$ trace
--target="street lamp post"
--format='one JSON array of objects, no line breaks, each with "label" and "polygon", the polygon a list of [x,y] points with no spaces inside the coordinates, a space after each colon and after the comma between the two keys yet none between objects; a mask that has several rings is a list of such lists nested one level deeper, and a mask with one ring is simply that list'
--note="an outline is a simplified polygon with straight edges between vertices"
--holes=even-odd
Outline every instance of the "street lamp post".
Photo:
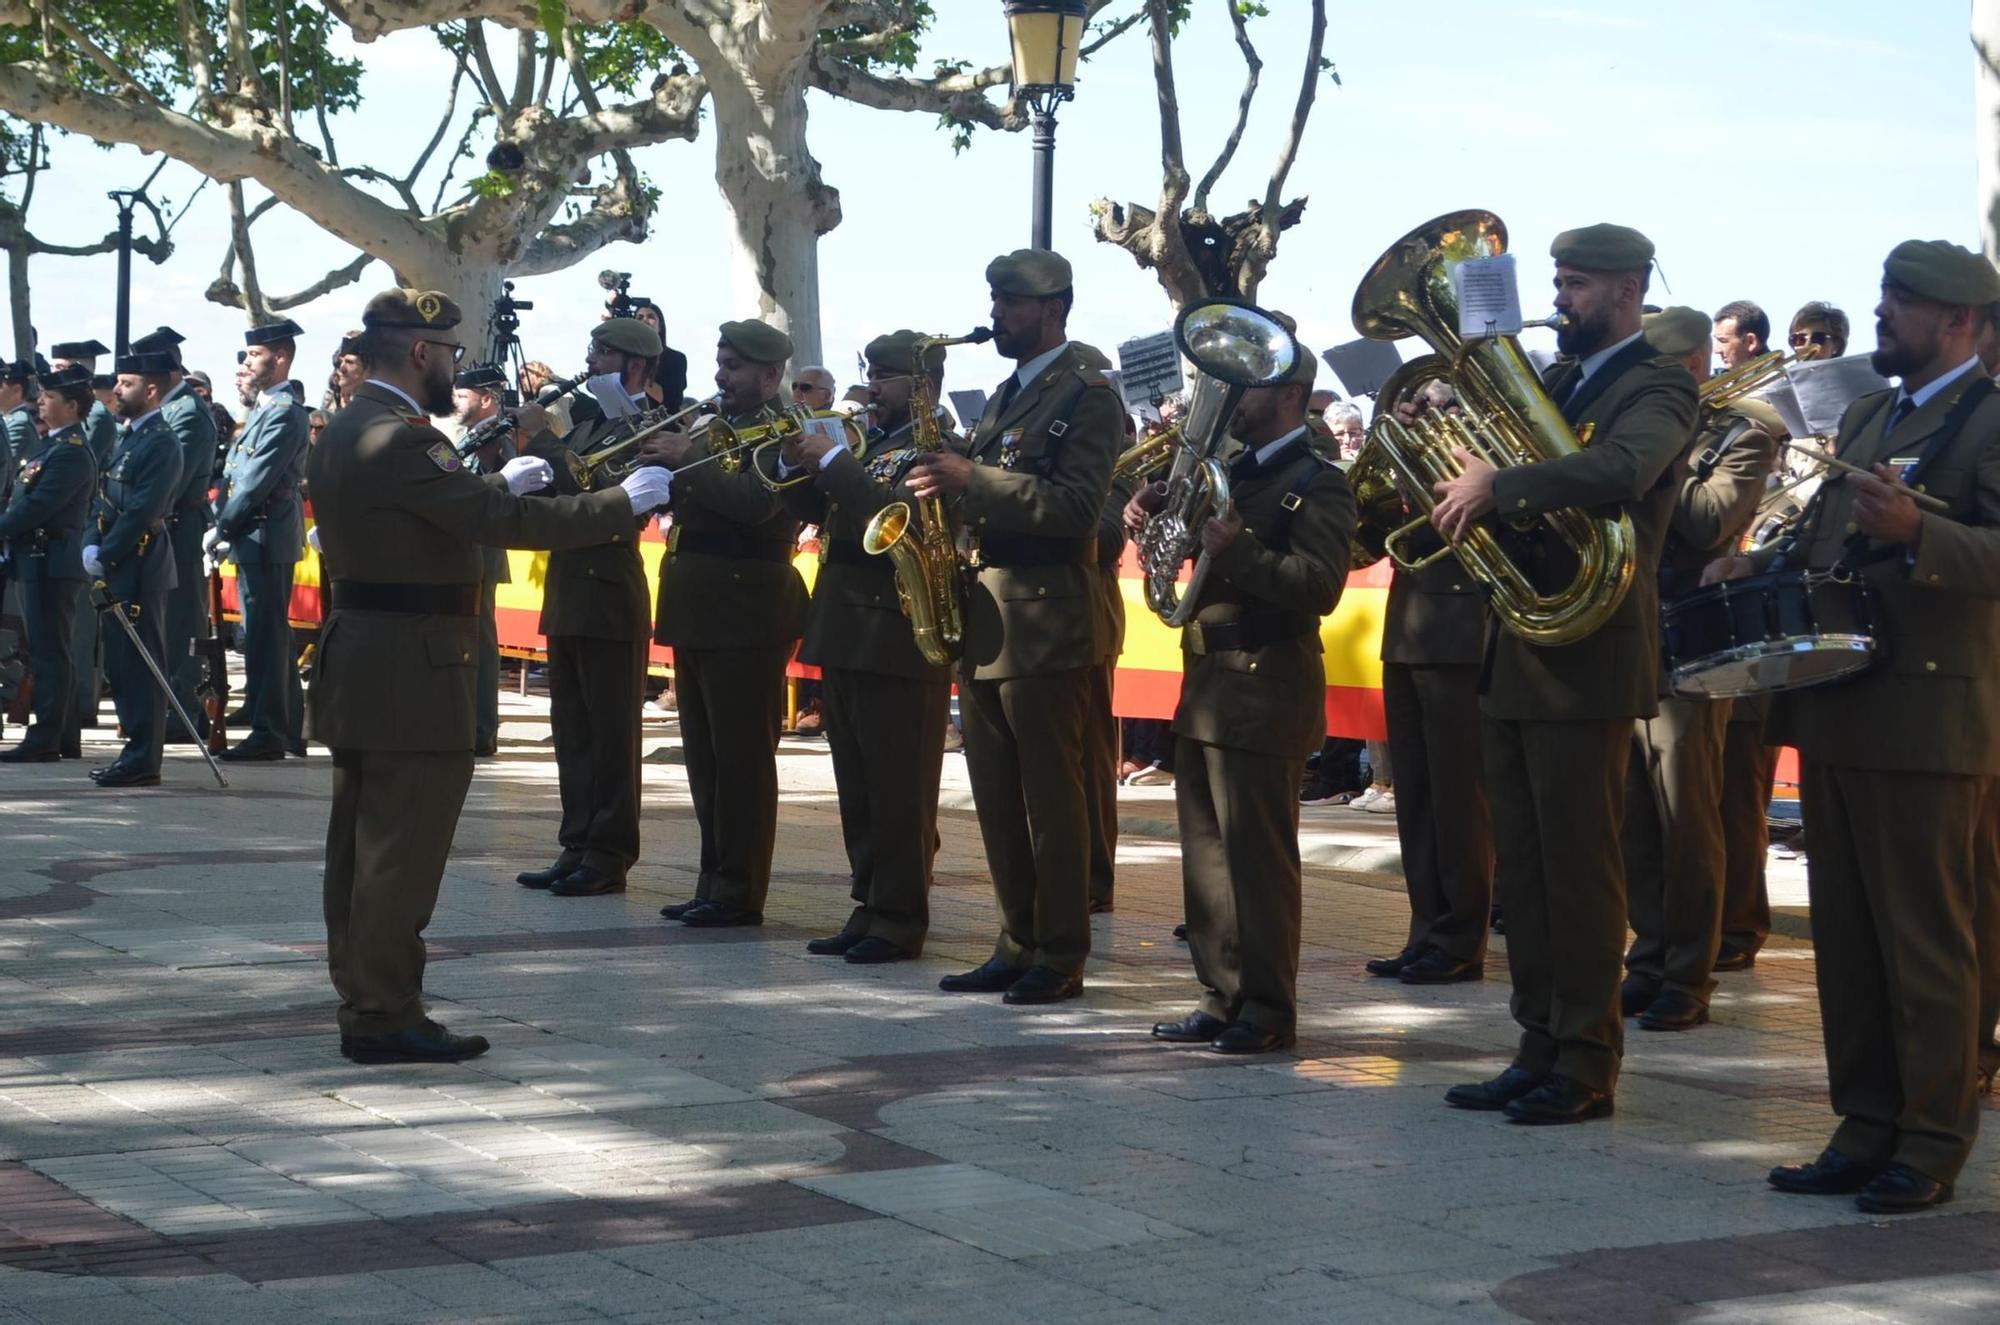
[{"label": "street lamp post", "polygon": [[1044,249],[1052,247],[1052,188],[1057,106],[1073,97],[1078,52],[1089,9],[1088,0],[1005,0],[1004,7],[1010,30],[1014,94],[1027,106],[1032,120],[1034,165],[1032,212],[1032,245]]}]

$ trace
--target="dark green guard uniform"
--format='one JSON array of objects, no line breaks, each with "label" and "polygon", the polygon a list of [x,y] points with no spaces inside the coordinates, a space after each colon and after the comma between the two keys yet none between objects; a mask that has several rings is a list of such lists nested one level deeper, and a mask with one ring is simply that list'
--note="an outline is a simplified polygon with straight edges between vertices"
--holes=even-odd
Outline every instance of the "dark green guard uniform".
[{"label": "dark green guard uniform", "polygon": [[[1094,914],[1114,909],[1116,847],[1119,833],[1117,792],[1121,745],[1120,725],[1113,706],[1114,680],[1125,634],[1125,603],[1118,569],[1126,545],[1123,512],[1137,485],[1131,477],[1115,477],[1099,518],[1095,563],[1097,608],[1102,618],[1099,626],[1102,656],[1092,674],[1085,771],[1090,830],[1088,885],[1089,910]],[[1093,347],[1078,342],[1077,349],[1089,365],[1103,371],[1112,367],[1111,360]],[[1120,444],[1128,446],[1136,441],[1135,433],[1125,431]],[[1129,424],[1130,416],[1121,399],[1121,427]]]},{"label": "dark green guard uniform", "polygon": [[[94,339],[54,344],[50,352],[52,364],[59,369],[67,365],[85,370],[93,396],[82,428],[94,462],[94,476],[105,473],[118,439],[119,424],[107,402],[116,376],[98,372],[99,362],[107,360],[112,351]],[[70,713],[62,745],[65,758],[79,755],[81,726],[95,723],[103,677],[99,659],[99,613],[87,607],[87,598],[81,598],[73,617],[71,654],[75,670]]]},{"label": "dark green guard uniform", "polygon": [[[0,755],[3,762],[52,762],[65,753],[80,755],[69,730],[75,672],[72,648],[74,621],[84,584],[81,548],[96,483],[96,463],[81,425],[73,423],[51,432],[38,455],[22,466],[4,514],[0,514],[0,550],[6,554],[9,580],[19,585],[30,663],[35,682],[33,697],[34,723],[20,745]],[[83,368],[65,368],[41,380],[44,393],[63,393],[88,404],[90,373]]]},{"label": "dark green guard uniform", "polygon": [[[261,390],[256,405],[231,448],[217,492],[214,538],[230,548],[242,610],[242,647],[245,671],[244,706],[250,730],[243,740],[224,754],[224,759],[267,760],[304,753],[303,701],[289,616],[294,573],[306,545],[301,490],[309,447],[310,415],[292,383],[281,376]],[[303,329],[287,321],[246,331],[246,346],[283,350],[279,365],[289,368],[291,350]]]},{"label": "dark green guard uniform", "polygon": [[1119,397],[1074,341],[1036,352],[1053,316],[1065,319],[1073,282],[1068,261],[1047,250],[1020,250],[990,262],[986,274],[993,296],[997,348],[1020,365],[990,397],[970,444],[971,469],[958,505],[975,564],[967,584],[960,698],[966,757],[1001,922],[993,955],[983,967],[940,983],[953,992],[1001,992],[1013,1003],[1049,1003],[1077,995],[1090,946],[1087,891],[1092,834],[1084,773],[1092,675],[1106,654],[1105,620],[1099,609],[1098,530],[1124,434]]},{"label": "dark green guard uniform", "polygon": [[[307,462],[330,598],[310,700],[312,733],[332,750],[333,781],[324,884],[329,967],[340,1004],[343,1051],[358,1061],[463,1058],[487,1048],[480,1037],[458,1037],[427,1021],[422,999],[423,939],[472,770],[476,620],[482,565],[481,544],[524,547],[579,546],[635,537],[633,503],[620,489],[554,500],[511,496],[504,476],[473,476],[411,397],[373,378],[328,424]],[[364,315],[373,370],[421,382],[439,412],[449,409],[450,360],[460,314],[450,299],[434,293],[393,289],[371,300]]]},{"label": "dark green guard uniform", "polygon": [[[828,452],[811,482],[786,488],[785,505],[800,521],[820,526],[822,547],[800,658],[821,668],[830,747],[855,908],[840,934],[809,943],[809,950],[863,964],[921,954],[929,927],[928,892],[936,840],[937,802],[949,701],[950,668],[929,664],[917,650],[910,623],[901,611],[891,558],[865,552],[860,539],[871,518],[892,500],[917,505],[903,479],[917,453],[912,449],[913,425],[906,405],[892,428],[874,430],[860,458],[840,446]],[[937,347],[923,366],[915,364],[916,332],[900,331],[873,339],[865,349],[871,381],[891,374],[906,384],[917,371],[942,376],[945,349]],[[956,561],[944,570],[956,586]]]},{"label": "dark green guard uniform", "polygon": [[1832,1106],[1842,1120],[1818,1162],[1773,1171],[1771,1183],[1789,1192],[1861,1191],[1856,1204],[1871,1213],[1915,1209],[1945,1200],[1974,1143],[1981,1113],[1974,1092],[1980,1012],[1974,929],[1975,891],[1986,859],[1982,817],[1992,814],[1991,779],[2000,774],[2000,441],[2000,395],[1971,350],[1977,322],[2000,296],[2000,277],[1984,257],[1944,241],[1906,241],[1885,261],[1874,366],[1904,385],[1859,398],[1841,418],[1836,457],[1862,467],[1886,466],[1903,482],[1947,504],[1942,514],[1909,506],[1915,536],[1884,539],[1865,529],[1857,482],[1837,479],[1824,483],[1795,539],[1760,550],[1747,564],[1828,571],[1842,565],[1875,589],[1875,632],[1887,659],[1852,680],[1778,694],[1770,722],[1770,737],[1799,750],[1817,977]]},{"label": "dark green guard uniform", "polygon": [[[1572,1123],[1609,1114],[1623,1047],[1619,994],[1627,909],[1620,838],[1634,720],[1656,714],[1659,662],[1658,560],[1678,488],[1669,471],[1693,440],[1696,390],[1688,370],[1650,345],[1636,326],[1653,244],[1630,228],[1602,225],[1562,233],[1551,247],[1560,280],[1573,271],[1588,284],[1580,291],[1558,288],[1557,307],[1583,296],[1599,302],[1588,311],[1607,320],[1629,315],[1634,331],[1544,373],[1544,387],[1588,446],[1557,459],[1500,469],[1491,481],[1497,518],[1535,518],[1562,508],[1631,518],[1635,561],[1629,589],[1607,623],[1579,642],[1539,646],[1495,625],[1483,703],[1482,755],[1496,838],[1496,890],[1506,910],[1512,1012],[1523,1029],[1513,1068],[1496,1081],[1451,1090],[1446,1099],[1459,1107],[1507,1110],[1510,1118],[1527,1123]],[[1568,582],[1576,564],[1567,544],[1542,535],[1538,557],[1550,583]]]},{"label": "dark green guard uniform", "polygon": [[[1635,935],[1627,955],[1621,1007],[1647,1030],[1682,1030],[1705,1022],[1721,935],[1726,857],[1723,829],[1723,749],[1731,702],[1676,696],[1662,674],[1658,715],[1635,721],[1623,843],[1630,923]],[[1733,549],[1755,513],[1773,462],[1776,443],[1762,421],[1743,411],[1768,408],[1749,401],[1744,406],[1703,410],[1696,437],[1673,471],[1678,491],[1660,563],[1660,596],[1667,601],[1698,589],[1703,566]],[[1681,359],[1702,378],[1710,353],[1710,318],[1693,308],[1675,307],[1647,317],[1646,339],[1664,354]]]},{"label": "dark green guard uniform", "polygon": [[1182,691],[1174,717],[1175,781],[1188,942],[1202,995],[1195,1015],[1154,1028],[1158,1039],[1208,1043],[1221,1052],[1258,1053],[1289,1045],[1295,1037],[1302,884],[1298,844],[1299,788],[1306,759],[1324,740],[1326,691],[1318,623],[1338,602],[1348,570],[1357,509],[1345,475],[1314,448],[1304,414],[1315,372],[1314,356],[1302,350],[1295,373],[1282,384],[1246,394],[1236,425],[1256,429],[1230,462],[1230,490],[1243,528],[1212,561],[1191,622],[1182,635]]},{"label": "dark green guard uniform", "polygon": [[[690,466],[675,482],[669,555],[660,575],[654,639],[672,649],[679,719],[701,843],[695,899],[662,912],[698,928],[760,923],[769,883],[777,817],[776,749],[784,719],[784,673],[804,627],[808,594],[792,562],[799,524],[753,471],[747,456],[733,474],[716,463],[697,463],[710,452],[697,440]],[[758,320],[723,323],[717,358],[781,367],[793,353],[789,337]],[[723,420],[735,428],[752,428],[782,406],[775,395]],[[768,476],[776,471],[776,448],[768,448],[758,463]]]},{"label": "dark green guard uniform", "polygon": [[[559,853],[551,869],[521,877],[540,880],[556,895],[577,896],[622,891],[640,850],[641,736],[647,649],[652,625],[644,568],[635,537],[624,536],[598,545],[552,552],[548,560],[538,629],[547,638],[549,690],[562,813],[558,831]],[[531,453],[550,459],[556,477],[550,493],[569,496],[582,491],[569,472],[569,455],[586,457],[630,434],[631,426],[579,407],[579,422],[560,442],[546,431],[529,445]],[[650,359],[662,351],[658,335],[646,323],[629,317],[599,321],[590,334],[600,351]]]},{"label": "dark green guard uniform", "polygon": [[[165,673],[165,606],[176,575],[166,524],[180,482],[181,454],[179,443],[156,406],[129,423],[102,482],[93,513],[95,531],[83,557],[85,568],[103,582],[109,611],[122,613],[131,621],[143,645]],[[155,678],[134,649],[131,637],[113,622],[104,627],[105,665],[126,743],[117,760],[94,776],[100,786],[152,785],[158,783],[168,706]],[[169,353],[149,352],[129,354],[116,362],[121,400],[131,399],[143,382],[153,384],[163,396],[176,361]]]}]

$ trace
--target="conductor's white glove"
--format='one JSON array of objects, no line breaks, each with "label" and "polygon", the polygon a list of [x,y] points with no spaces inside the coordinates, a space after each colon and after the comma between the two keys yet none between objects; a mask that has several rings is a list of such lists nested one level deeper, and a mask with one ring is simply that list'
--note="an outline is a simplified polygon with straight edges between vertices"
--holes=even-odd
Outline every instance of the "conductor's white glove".
[{"label": "conductor's white glove", "polygon": [[650,465],[637,468],[619,484],[626,493],[635,515],[641,515],[666,505],[670,498],[672,472],[664,467]]},{"label": "conductor's white glove", "polygon": [[100,547],[94,544],[85,546],[82,552],[82,562],[86,572],[95,579],[102,579],[106,573],[105,568],[100,558]]},{"label": "conductor's white glove", "polygon": [[218,545],[222,542],[222,536],[218,527],[211,527],[204,531],[201,541],[201,548],[206,553],[213,553]]},{"label": "conductor's white glove", "polygon": [[505,462],[500,471],[510,493],[516,497],[548,487],[553,481],[553,470],[547,461],[535,456],[520,456]]},{"label": "conductor's white glove", "polygon": [[321,539],[316,525],[307,529],[306,536],[306,543],[317,556],[322,553]]}]

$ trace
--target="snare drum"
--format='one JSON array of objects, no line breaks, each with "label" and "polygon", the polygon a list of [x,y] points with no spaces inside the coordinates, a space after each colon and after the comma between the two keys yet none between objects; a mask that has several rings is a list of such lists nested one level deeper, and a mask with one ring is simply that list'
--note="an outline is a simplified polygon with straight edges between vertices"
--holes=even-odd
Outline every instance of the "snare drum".
[{"label": "snare drum", "polygon": [[1875,634],[1876,608],[1873,590],[1862,580],[1800,570],[1784,570],[1718,583],[1663,606],[1663,648],[1668,679],[1675,693],[1693,697],[1719,698],[1801,688],[1843,679],[1875,665],[1882,653]]}]

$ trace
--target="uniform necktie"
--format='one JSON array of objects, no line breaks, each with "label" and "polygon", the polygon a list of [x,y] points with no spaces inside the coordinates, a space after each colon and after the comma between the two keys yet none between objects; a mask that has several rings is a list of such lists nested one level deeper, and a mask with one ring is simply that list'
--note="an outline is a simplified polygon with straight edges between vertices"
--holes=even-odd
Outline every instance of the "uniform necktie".
[{"label": "uniform necktie", "polygon": [[998,413],[1004,413],[1018,393],[1020,384],[1018,375],[1011,375],[1002,383],[999,393]]},{"label": "uniform necktie", "polygon": [[1885,433],[1892,432],[1915,411],[1916,405],[1913,399],[1906,395],[1900,399],[1891,412]]}]

